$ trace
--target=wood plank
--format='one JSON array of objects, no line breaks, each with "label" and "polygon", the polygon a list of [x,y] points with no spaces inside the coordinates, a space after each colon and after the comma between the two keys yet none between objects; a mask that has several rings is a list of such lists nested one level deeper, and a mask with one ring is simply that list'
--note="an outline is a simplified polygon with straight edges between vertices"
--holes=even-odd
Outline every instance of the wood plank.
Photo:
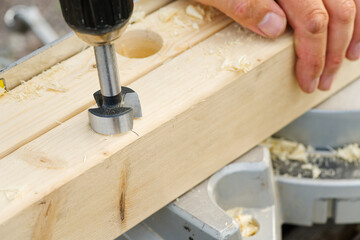
[{"label": "wood plank", "polygon": [[[65,121],[94,105],[93,93],[98,90],[99,86],[94,56],[92,48],[90,48],[56,66],[51,69],[35,77],[26,84],[18,87],[6,95],[0,98],[0,159],[15,150]],[[231,20],[222,14],[215,13],[212,19],[196,20],[186,15],[184,10],[192,1],[175,1],[159,11],[166,12],[176,8],[179,12],[177,19],[190,26],[185,27],[173,22],[175,21],[163,22],[159,17],[159,12],[153,13],[138,23],[129,26],[128,33],[132,31],[144,32],[145,37],[149,30],[159,34],[163,41],[163,46],[160,51],[152,56],[141,59],[128,58],[118,55],[122,84],[127,85],[154,69],[163,63],[201,41],[230,24]],[[145,1],[146,5],[139,9],[144,13],[153,10],[150,3]],[[192,23],[198,24],[199,30],[192,28]],[[24,92],[28,94],[26,100],[21,100]],[[169,1],[162,0],[161,4]]]},{"label": "wood plank", "polygon": [[[0,197],[0,239],[109,239],[120,235],[242,154],[273,133],[353,80],[359,73],[360,62],[345,63],[332,90],[328,92],[318,92],[309,95],[302,92],[297,85],[294,74],[295,58],[291,33],[276,40],[266,40],[241,29],[236,23],[220,32],[129,85],[139,93],[144,111],[144,117],[135,121],[134,131],[120,136],[105,137],[94,133],[88,125],[86,111],[69,120],[7,156],[0,161],[0,188],[3,193]],[[223,71],[219,70],[226,56],[236,59],[245,53],[252,62],[252,69],[249,73]]]}]

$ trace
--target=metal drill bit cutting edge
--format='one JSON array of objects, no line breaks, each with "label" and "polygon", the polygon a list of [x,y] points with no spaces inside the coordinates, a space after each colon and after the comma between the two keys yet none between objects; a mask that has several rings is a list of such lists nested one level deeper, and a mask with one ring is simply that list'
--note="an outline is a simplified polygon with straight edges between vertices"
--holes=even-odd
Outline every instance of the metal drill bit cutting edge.
[{"label": "metal drill bit cutting edge", "polygon": [[113,42],[120,37],[125,30],[132,14],[134,5],[132,0],[111,0],[104,2],[96,0],[91,0],[84,2],[69,0],[59,0],[65,20],[68,24],[75,32],[79,38],[93,46],[94,49],[100,85],[101,90],[93,94],[98,106],[89,110],[89,114],[90,124],[94,131],[98,133],[108,135],[124,133],[133,129],[133,119],[142,116],[140,103],[138,95],[131,89],[122,87],[120,81],[115,48]]}]

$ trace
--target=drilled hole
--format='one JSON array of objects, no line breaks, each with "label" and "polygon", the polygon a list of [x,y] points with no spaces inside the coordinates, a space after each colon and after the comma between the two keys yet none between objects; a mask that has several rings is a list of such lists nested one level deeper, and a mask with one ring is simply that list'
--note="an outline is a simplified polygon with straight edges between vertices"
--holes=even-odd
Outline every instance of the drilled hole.
[{"label": "drilled hole", "polygon": [[125,33],[115,44],[116,50],[118,53],[125,57],[132,58],[145,58],[153,55],[161,49],[163,45],[163,41],[159,34],[148,30],[134,30]]}]

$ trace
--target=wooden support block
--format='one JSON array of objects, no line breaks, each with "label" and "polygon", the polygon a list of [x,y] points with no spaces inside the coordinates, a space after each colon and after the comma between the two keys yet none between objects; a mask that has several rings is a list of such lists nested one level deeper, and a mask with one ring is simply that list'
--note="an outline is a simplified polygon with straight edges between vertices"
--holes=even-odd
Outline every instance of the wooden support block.
[{"label": "wooden support block", "polygon": [[[345,63],[332,90],[328,92],[318,92],[309,95],[302,92],[297,85],[294,74],[295,59],[292,35],[288,33],[276,40],[266,40],[246,31],[237,24],[233,24],[143,76],[129,86],[139,93],[142,104],[144,117],[135,121],[134,131],[118,136],[104,136],[94,133],[88,125],[87,112],[83,112],[21,147],[0,161],[0,239],[112,239],[129,229],[205,179],[219,169],[232,161],[309,109],[316,105],[347,84],[360,74],[359,62]],[[245,55],[252,64],[248,73],[221,70],[225,60],[234,61]]]}]

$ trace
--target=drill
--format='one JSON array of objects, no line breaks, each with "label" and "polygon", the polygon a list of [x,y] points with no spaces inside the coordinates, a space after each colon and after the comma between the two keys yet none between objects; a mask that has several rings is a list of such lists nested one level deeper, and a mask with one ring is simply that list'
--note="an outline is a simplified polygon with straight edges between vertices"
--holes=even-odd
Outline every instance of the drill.
[{"label": "drill", "polygon": [[133,119],[142,116],[140,102],[137,94],[132,89],[121,86],[115,48],[113,44],[122,34],[125,30],[133,11],[134,4],[132,0],[59,0],[64,18],[68,25],[72,28],[79,38],[91,45],[94,49],[100,85],[100,90],[94,93],[94,97],[98,107],[89,110],[89,114],[90,124],[94,131],[101,134],[109,135],[123,133],[132,130],[133,126]]}]

